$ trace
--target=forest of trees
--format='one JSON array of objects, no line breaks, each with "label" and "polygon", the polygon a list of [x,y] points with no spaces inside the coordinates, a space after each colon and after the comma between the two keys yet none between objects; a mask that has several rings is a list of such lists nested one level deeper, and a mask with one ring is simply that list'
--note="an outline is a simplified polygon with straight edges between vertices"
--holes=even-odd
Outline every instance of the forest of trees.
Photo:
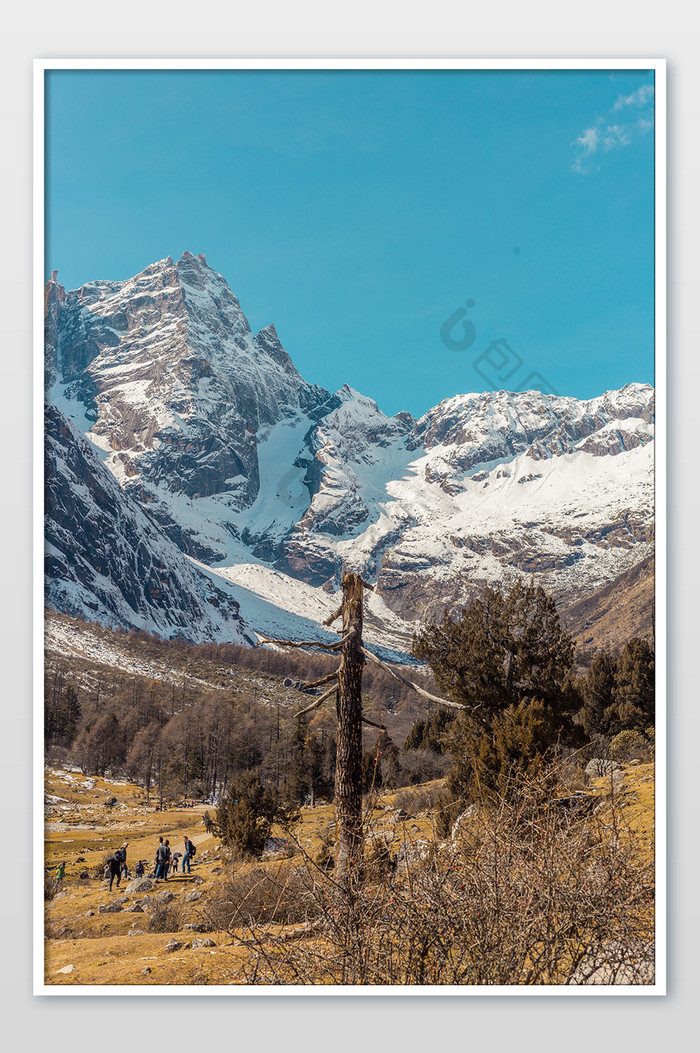
[{"label": "forest of trees", "polygon": [[[447,775],[449,802],[444,823],[466,803],[491,792],[502,792],[515,771],[534,775],[544,762],[591,744],[604,755],[624,732],[626,744],[653,743],[654,707],[654,645],[645,639],[631,639],[618,655],[598,652],[583,675],[576,669],[574,641],[562,627],[553,600],[533,584],[518,583],[508,588],[486,588],[459,615],[422,629],[414,642],[414,654],[433,674],[421,682],[466,707],[463,713],[433,705],[411,726],[400,750],[385,730],[365,729],[362,772],[363,792],[421,783]],[[48,755],[72,762],[91,774],[123,774],[141,784],[150,800],[223,798],[235,782],[253,776],[294,804],[333,797],[336,756],[335,716],[330,705],[299,721],[294,716],[295,707],[273,701],[283,676],[306,682],[326,675],[336,659],[317,652],[286,654],[265,648],[248,648],[232,644],[194,646],[180,641],[162,642],[140,632],[123,634],[124,643],[142,657],[162,656],[166,645],[174,670],[186,668],[191,674],[158,679],[101,667],[85,675],[66,657],[53,656],[46,666],[45,739]],[[364,708],[373,712],[420,712],[413,690],[371,664],[364,672]]]},{"label": "forest of trees", "polygon": [[[143,786],[150,800],[166,801],[178,798],[214,799],[224,796],[234,781],[251,773],[295,803],[333,798],[337,736],[332,705],[298,722],[293,713],[305,703],[301,693],[297,705],[280,701],[283,680],[310,681],[325,675],[337,660],[319,652],[284,654],[267,649],[243,647],[232,644],[194,646],[178,640],[162,643],[142,632],[118,633],[126,654],[135,659],[169,660],[173,673],[165,680],[103,667],[86,670],[66,656],[51,656],[45,668],[45,744],[49,757],[81,767],[86,773],[124,775]],[[399,761],[400,752],[386,733],[366,729],[365,783],[376,788],[421,780],[435,765],[427,755],[402,754],[404,768]],[[367,667],[364,680],[365,702],[374,719],[416,701],[411,690],[377,667]]]}]

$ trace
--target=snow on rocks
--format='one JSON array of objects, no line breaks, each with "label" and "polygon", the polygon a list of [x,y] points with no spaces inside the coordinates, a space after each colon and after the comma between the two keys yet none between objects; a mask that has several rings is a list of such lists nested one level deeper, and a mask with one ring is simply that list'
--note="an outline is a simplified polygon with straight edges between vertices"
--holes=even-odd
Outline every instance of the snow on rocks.
[{"label": "snow on rocks", "polygon": [[[556,595],[576,599],[610,582],[653,552],[654,388],[636,382],[586,401],[532,391],[461,394],[445,400],[415,421],[408,412],[387,417],[373,400],[346,385],[332,395],[302,379],[271,325],[254,335],[232,290],[202,257],[186,252],[178,262],[166,257],[124,282],[96,281],[67,293],[53,276],[47,287],[47,383],[63,441],[55,451],[54,524],[48,533],[49,601],[55,608],[109,624],[135,625],[163,635],[196,633],[198,640],[251,639],[244,621],[259,633],[295,638],[319,637],[343,569],[354,569],[378,587],[368,600],[367,640],[406,653],[417,624],[465,601],[480,584],[502,580],[505,572],[534,579]],[[101,563],[95,545],[74,529],[78,512],[99,527],[95,486],[124,523],[133,522],[135,556],[112,544],[118,564]],[[142,575],[128,575],[132,555],[151,571],[148,597],[143,594]],[[90,441],[79,448],[83,472],[74,471],[77,456],[66,419]],[[132,499],[127,512],[97,470],[108,468],[112,482]],[[116,582],[131,579],[137,603],[115,593]],[[139,504],[146,521],[134,519]],[[194,595],[194,614],[184,594]]]}]

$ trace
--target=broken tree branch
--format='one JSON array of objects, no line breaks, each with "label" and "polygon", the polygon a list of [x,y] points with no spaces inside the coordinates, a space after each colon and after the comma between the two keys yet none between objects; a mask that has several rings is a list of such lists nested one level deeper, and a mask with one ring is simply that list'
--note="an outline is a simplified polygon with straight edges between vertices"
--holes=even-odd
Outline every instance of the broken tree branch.
[{"label": "broken tree branch", "polygon": [[371,661],[381,667],[396,679],[411,687],[419,694],[427,699],[436,703],[460,710],[465,710],[468,708],[459,703],[436,696],[428,692],[404,676],[393,669],[373,654],[363,647],[362,650],[364,655]]},{"label": "broken tree branch", "polygon": [[386,726],[380,723],[377,723],[369,719],[364,716],[361,717],[363,723],[372,727],[377,728],[381,730],[386,730]]},{"label": "broken tree branch", "polygon": [[301,691],[307,691],[313,688],[318,687],[333,680],[337,679],[338,673],[338,669],[315,681],[302,684],[298,689]]},{"label": "broken tree branch", "polygon": [[325,626],[329,626],[336,620],[341,616],[342,612],[342,604],[334,613],[324,620],[322,624]]},{"label": "broken tree branch", "polygon": [[296,648],[316,648],[333,651],[339,650],[347,637],[346,638],[327,644],[316,641],[286,641],[274,639],[260,638],[257,644],[268,644]]},{"label": "broken tree branch", "polygon": [[310,705],[302,710],[297,712],[294,717],[298,718],[309,713],[320,707],[322,703],[331,697],[337,690],[337,684],[318,698]]}]

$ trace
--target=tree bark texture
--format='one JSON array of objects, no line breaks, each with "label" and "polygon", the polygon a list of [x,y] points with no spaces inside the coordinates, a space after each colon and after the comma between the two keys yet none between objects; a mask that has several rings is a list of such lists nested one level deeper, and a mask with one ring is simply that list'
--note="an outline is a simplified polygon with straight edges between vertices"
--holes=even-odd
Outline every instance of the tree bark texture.
[{"label": "tree bark texture", "polygon": [[347,573],[343,580],[342,628],[344,640],[342,647],[338,678],[337,705],[338,726],[335,798],[338,833],[336,861],[336,877],[339,885],[349,892],[360,881],[363,852],[361,773],[362,751],[362,678],[365,659],[362,649],[363,607],[363,582],[359,574]]}]

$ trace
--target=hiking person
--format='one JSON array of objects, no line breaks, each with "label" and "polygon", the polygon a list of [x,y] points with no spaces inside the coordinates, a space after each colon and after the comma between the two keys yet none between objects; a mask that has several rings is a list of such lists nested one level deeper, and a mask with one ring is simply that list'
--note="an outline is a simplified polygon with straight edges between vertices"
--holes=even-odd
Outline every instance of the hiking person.
[{"label": "hiking person", "polygon": [[170,860],[170,853],[169,842],[166,838],[164,844],[162,836],[156,854],[157,865],[156,878],[161,878],[167,880],[168,865]]},{"label": "hiking person", "polygon": [[109,889],[111,893],[113,882],[116,876],[117,883],[117,887],[119,887],[121,878],[121,853],[117,850],[108,862],[110,877]]},{"label": "hiking person", "polygon": [[187,836],[184,837],[184,854],[182,860],[182,872],[184,875],[186,867],[189,874],[191,871],[190,862],[191,858],[194,854],[195,849],[193,844]]},{"label": "hiking person", "polygon": [[183,853],[177,852],[173,854],[171,864],[172,873],[176,874],[178,871],[179,860],[182,854]]},{"label": "hiking person", "polygon": [[56,878],[57,882],[63,881],[65,877],[66,862],[65,861],[58,864],[56,874]]},{"label": "hiking person", "polygon": [[154,873],[155,878],[158,879],[160,878],[161,863],[161,850],[164,844],[164,839],[161,835],[159,839],[159,844],[155,854]]},{"label": "hiking person", "polygon": [[122,877],[123,875],[125,879],[128,879],[127,852],[128,842],[126,842],[122,845],[121,850]]},{"label": "hiking person", "polygon": [[134,871],[135,876],[140,878],[144,875],[145,871],[144,865],[143,861],[139,860],[136,865]]}]

